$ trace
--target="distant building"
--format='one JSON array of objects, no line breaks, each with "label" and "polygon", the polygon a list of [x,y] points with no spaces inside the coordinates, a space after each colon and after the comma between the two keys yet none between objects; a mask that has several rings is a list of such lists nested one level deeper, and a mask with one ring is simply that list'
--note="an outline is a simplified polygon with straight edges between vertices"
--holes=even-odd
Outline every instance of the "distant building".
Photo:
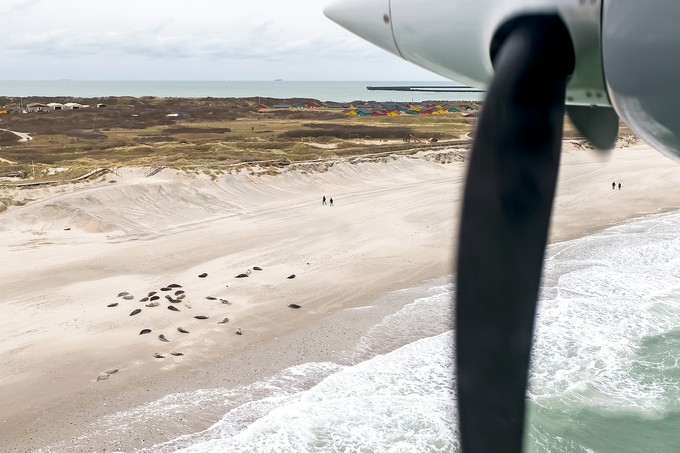
[{"label": "distant building", "polygon": [[64,109],[64,105],[60,103],[48,103],[47,106],[51,109],[56,111],[57,110],[62,110]]},{"label": "distant building", "polygon": [[26,113],[47,112],[51,110],[52,110],[50,106],[46,104],[38,103],[30,103],[25,106]]}]

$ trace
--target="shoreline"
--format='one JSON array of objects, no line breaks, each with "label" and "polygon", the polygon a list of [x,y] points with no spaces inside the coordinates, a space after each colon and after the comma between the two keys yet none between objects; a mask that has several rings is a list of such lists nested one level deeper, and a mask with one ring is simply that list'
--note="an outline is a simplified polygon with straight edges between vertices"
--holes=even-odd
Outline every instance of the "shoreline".
[{"label": "shoreline", "polygon": [[[277,231],[263,231],[261,237],[265,237],[273,244],[291,253],[301,254],[300,258],[315,256],[310,272],[305,269],[293,282],[304,277],[333,281],[333,287],[311,283],[281,297],[287,300],[292,296],[304,298],[303,308],[312,307],[314,312],[301,319],[287,309],[273,309],[271,304],[254,306],[261,324],[253,317],[253,328],[244,329],[245,337],[256,331],[249,346],[244,344],[233,356],[235,349],[224,350],[218,355],[211,355],[203,351],[202,356],[189,364],[179,362],[177,367],[156,373],[162,378],[147,385],[143,375],[125,368],[106,381],[93,383],[70,394],[71,406],[55,405],[52,413],[45,416],[44,399],[37,398],[36,404],[6,412],[2,425],[4,433],[0,442],[2,448],[26,448],[28,443],[35,447],[44,446],[48,438],[71,438],[71,434],[86,428],[86,424],[120,408],[130,408],[168,393],[191,389],[202,388],[200,384],[233,385],[261,378],[286,367],[286,363],[305,363],[311,360],[328,360],[332,355],[321,346],[304,355],[282,354],[277,363],[251,358],[248,365],[253,372],[240,370],[219,356],[231,355],[232,359],[244,357],[253,351],[267,351],[273,343],[284,336],[272,332],[288,332],[292,335],[323,324],[350,306],[374,305],[373,301],[392,290],[417,286],[433,278],[441,278],[451,273],[450,251],[453,240],[452,210],[457,213],[458,196],[464,164],[437,164],[421,160],[401,158],[390,163],[345,165],[336,165],[325,173],[306,176],[287,174],[274,176],[282,180],[254,181],[244,178],[235,192],[247,193],[254,190],[251,184],[265,184],[270,188],[256,195],[258,200],[268,200],[278,190],[289,187],[285,197],[267,207],[263,218],[246,206],[239,206],[242,211],[238,219],[212,218],[204,224],[192,225],[193,230],[160,232],[154,236],[144,232],[136,232],[138,238],[156,245],[169,245],[161,239],[170,236],[175,245],[185,243],[186,248],[197,245],[185,236],[199,232],[223,239],[228,237],[209,224],[226,222],[235,228],[237,223],[245,222],[249,228],[239,231],[245,237],[260,221],[277,223]],[[680,209],[680,189],[666,186],[664,182],[680,175],[680,168],[673,162],[643,145],[631,148],[616,150],[609,162],[603,163],[592,152],[569,149],[564,150],[550,239],[552,243],[580,237],[624,221],[665,210]],[[352,209],[342,214],[351,218],[351,222],[330,218],[317,219],[317,212],[307,212],[305,207],[296,208],[303,211],[284,219],[292,222],[292,228],[286,227],[281,219],[290,208],[289,198],[294,198],[305,178],[347,190],[345,194],[335,198],[342,201],[335,209],[350,201]],[[311,230],[328,239],[329,228],[349,243],[342,249],[337,245],[329,252],[324,245],[305,250],[300,243],[291,246],[284,243],[300,226],[294,219],[304,215],[304,224],[321,221]],[[181,266],[187,275],[195,275],[198,268],[226,266],[218,259],[201,261],[212,253],[198,250],[196,259]],[[53,426],[52,435],[42,434],[40,438],[27,439],[21,428],[36,434],[30,423],[37,418],[48,423],[49,418],[62,420]],[[25,385],[6,384],[8,377],[6,372],[0,378],[0,393],[21,393],[20,388],[37,391],[36,385],[30,386],[30,374],[18,373]],[[114,229],[104,233],[116,238],[116,247],[133,246],[141,240],[128,241]],[[18,263],[14,270],[5,270],[4,278],[15,278],[31,266]],[[278,263],[272,267],[282,278],[291,271],[290,264]],[[243,263],[251,262],[266,255],[266,250],[257,250],[253,255],[239,257]],[[328,330],[328,347],[343,339],[341,332]],[[229,266],[235,269],[244,264],[238,262],[236,252],[228,250]],[[101,246],[100,251],[116,265],[118,256],[107,247]],[[623,180],[623,191],[612,191],[610,178]],[[425,175],[441,175],[439,184],[421,182]],[[9,287],[10,301],[22,295],[22,289]],[[402,210],[377,207],[369,201],[379,204],[401,204]],[[10,239],[4,235],[16,231],[11,224],[0,236],[5,246]],[[88,233],[77,236],[87,249],[93,247],[92,241],[88,244]],[[354,181],[361,178],[372,181],[374,186],[368,187]],[[185,274],[165,272],[162,281]],[[427,225],[448,226],[434,234]],[[272,325],[272,315],[283,319],[278,328]],[[37,249],[63,246],[33,243]],[[376,217],[387,216],[389,221],[372,224]],[[355,192],[346,188],[350,180],[357,184]],[[214,379],[200,377],[210,368]],[[213,332],[205,332],[203,339],[217,338]],[[395,227],[391,221],[409,223],[402,228]],[[105,363],[94,363],[93,368],[99,372]],[[362,282],[367,274],[375,278],[370,283]],[[187,376],[185,381],[177,383],[179,373]],[[351,268],[361,259],[362,268],[358,270]],[[259,289],[251,287],[247,290],[263,296]],[[305,259],[288,259],[297,263],[306,263]],[[105,283],[112,288],[118,285],[118,281]],[[106,225],[106,218],[102,215],[99,226]],[[328,227],[330,219],[341,224]],[[136,277],[146,286],[149,279]],[[144,385],[135,391],[131,389],[140,382]],[[351,336],[361,335],[357,321],[357,329]],[[26,258],[36,257],[28,249]],[[145,260],[136,248],[137,259]],[[387,239],[385,229],[394,234]],[[97,377],[95,373],[87,376],[91,380]],[[306,185],[299,196],[306,195]],[[358,316],[359,320],[367,321],[367,317]],[[56,222],[49,220],[53,230]],[[0,308],[8,308],[6,301]],[[98,344],[104,351],[106,344]],[[372,242],[384,241],[378,246]],[[35,376],[36,382],[40,382],[40,376]],[[106,406],[98,405],[103,401],[107,402]],[[268,190],[277,185],[277,190]],[[424,217],[428,221],[419,223]]]}]

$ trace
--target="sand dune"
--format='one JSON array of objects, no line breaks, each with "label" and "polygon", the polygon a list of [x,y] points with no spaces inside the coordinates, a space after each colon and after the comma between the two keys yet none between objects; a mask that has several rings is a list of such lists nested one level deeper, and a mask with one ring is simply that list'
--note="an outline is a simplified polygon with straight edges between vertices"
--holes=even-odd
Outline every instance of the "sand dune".
[{"label": "sand dune", "polygon": [[[212,179],[167,169],[148,179],[141,170],[124,169],[102,182],[22,192],[32,202],[1,213],[0,246],[4,251],[0,275],[4,294],[0,304],[0,355],[6,359],[0,373],[0,398],[5,446],[26,436],[22,423],[51,406],[53,417],[65,418],[84,403],[108,398],[175,370],[199,369],[250,346],[292,332],[342,308],[366,305],[385,291],[408,287],[452,272],[451,254],[465,163],[442,164],[422,155],[351,164],[340,160],[319,173],[295,168],[275,176],[239,173]],[[680,166],[643,145],[615,150],[608,161],[569,145],[564,151],[551,240],[565,240],[633,217],[680,207],[680,189],[671,183],[680,177]],[[157,308],[139,300],[156,290],[160,297]],[[176,304],[164,297],[182,289],[186,297]],[[334,207],[320,205],[322,195],[335,199]],[[103,371],[118,369],[110,378],[96,381]],[[611,181],[622,181],[622,190],[611,190]],[[182,286],[171,291],[160,290],[173,282]],[[128,291],[133,300],[117,296]],[[235,277],[250,270],[248,278]],[[141,329],[151,329],[151,333],[140,335]],[[160,333],[170,341],[159,341]]]}]

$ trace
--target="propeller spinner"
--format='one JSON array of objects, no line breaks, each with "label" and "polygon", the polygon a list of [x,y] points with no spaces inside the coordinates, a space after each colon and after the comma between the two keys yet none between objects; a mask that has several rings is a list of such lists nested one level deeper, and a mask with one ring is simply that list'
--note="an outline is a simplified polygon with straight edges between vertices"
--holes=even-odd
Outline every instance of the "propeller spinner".
[{"label": "propeller spinner", "polygon": [[619,120],[613,106],[635,132],[666,153],[680,157],[680,116],[673,114],[679,104],[680,90],[674,89],[680,65],[674,51],[680,38],[675,19],[680,16],[680,1],[658,0],[650,3],[633,0],[551,0],[336,0],[325,8],[325,14],[346,29],[407,60],[446,77],[488,90],[470,157],[461,217],[456,278],[456,356],[460,430],[463,452],[522,452],[526,391],[534,318],[558,168],[565,109],[577,128],[598,148],[611,148],[617,136]]}]

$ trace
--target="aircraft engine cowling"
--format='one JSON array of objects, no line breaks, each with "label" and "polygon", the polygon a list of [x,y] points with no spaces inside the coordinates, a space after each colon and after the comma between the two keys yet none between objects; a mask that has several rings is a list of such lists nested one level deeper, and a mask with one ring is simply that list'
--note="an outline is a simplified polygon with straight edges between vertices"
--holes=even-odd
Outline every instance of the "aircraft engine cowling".
[{"label": "aircraft engine cowling", "polygon": [[525,15],[557,12],[563,20],[571,35],[576,57],[576,66],[568,84],[567,104],[573,105],[610,107],[601,66],[600,39],[601,0],[394,0],[335,0],[323,10],[329,18],[355,34],[411,62],[448,78],[486,90],[494,74],[491,58],[492,43],[498,31],[507,23],[518,17]]},{"label": "aircraft engine cowling", "polygon": [[615,108],[619,114],[634,131],[655,148],[676,159],[680,156],[680,60],[679,54],[680,40],[680,28],[677,24],[680,13],[680,3],[676,0],[657,0],[646,2],[635,0],[606,0],[603,6],[602,52],[608,90]]}]

